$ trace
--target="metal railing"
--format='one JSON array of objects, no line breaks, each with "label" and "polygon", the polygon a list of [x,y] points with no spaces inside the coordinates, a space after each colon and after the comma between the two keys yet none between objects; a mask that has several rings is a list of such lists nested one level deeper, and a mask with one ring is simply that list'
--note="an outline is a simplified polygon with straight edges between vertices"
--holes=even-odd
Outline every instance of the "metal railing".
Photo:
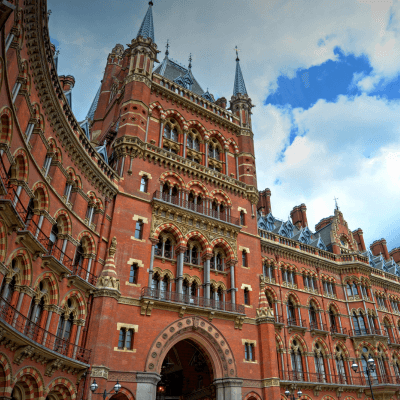
[{"label": "metal railing", "polygon": [[153,195],[153,199],[160,200],[188,210],[193,211],[218,220],[239,226],[240,226],[240,222],[238,217],[233,217],[229,215],[227,209],[222,212],[206,207],[202,204],[196,204],[192,202],[183,199],[178,196],[170,195],[166,193],[159,191],[155,191]]},{"label": "metal railing", "polygon": [[290,326],[306,328],[306,321],[304,320],[299,319],[295,318],[288,318],[287,321],[287,325]]},{"label": "metal railing", "polygon": [[211,299],[195,296],[190,295],[180,294],[176,292],[165,291],[157,289],[153,289],[145,286],[142,290],[141,295],[142,298],[148,298],[166,301],[170,302],[186,304],[200,307],[216,309],[218,310],[245,314],[245,308],[243,305]]},{"label": "metal railing", "polygon": [[332,325],[330,328],[331,335],[332,334],[339,334],[348,335],[348,333],[347,328],[339,327],[341,326]]},{"label": "metal railing", "polygon": [[386,336],[386,333],[377,328],[369,328],[365,327],[367,328],[353,329],[352,332],[352,336],[356,336],[375,335]]},{"label": "metal railing", "polygon": [[80,347],[49,332],[30,320],[19,312],[7,302],[3,299],[0,299],[0,319],[5,323],[33,341],[45,347],[62,355],[85,363],[89,362],[91,350]]},{"label": "metal railing", "polygon": [[[296,382],[304,382],[324,384],[352,385],[357,386],[364,386],[368,385],[368,380],[363,372],[359,372],[355,375],[349,376],[344,374],[340,375],[328,373],[327,371],[318,373],[314,373],[303,371],[295,371],[279,370],[279,376],[281,380]],[[381,375],[381,376],[371,378],[371,384],[376,386],[379,385],[400,385],[400,377],[398,376]]]},{"label": "metal railing", "polygon": [[327,324],[323,323],[321,324],[320,322],[316,321],[311,321],[310,324],[310,330],[314,330],[327,331],[328,333],[328,329]]}]

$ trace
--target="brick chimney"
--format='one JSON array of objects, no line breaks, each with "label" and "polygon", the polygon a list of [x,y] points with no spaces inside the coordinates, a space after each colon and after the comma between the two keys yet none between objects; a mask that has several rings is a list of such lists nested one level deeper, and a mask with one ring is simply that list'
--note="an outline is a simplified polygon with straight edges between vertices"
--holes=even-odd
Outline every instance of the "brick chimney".
[{"label": "brick chimney", "polygon": [[392,249],[389,253],[389,254],[392,258],[393,256],[394,261],[397,263],[399,263],[400,261],[400,247],[399,247]]},{"label": "brick chimney", "polygon": [[331,223],[334,218],[334,216],[330,216],[330,217],[325,218],[321,220],[318,224],[315,225],[315,230],[318,231],[324,227]]},{"label": "brick chimney", "polygon": [[271,204],[270,200],[271,194],[271,190],[268,188],[263,191],[259,192],[259,200],[257,206],[257,210],[259,210],[260,211],[262,215],[268,215],[271,211]]},{"label": "brick chimney", "polygon": [[377,256],[382,253],[383,256],[385,260],[389,260],[390,257],[387,249],[387,245],[386,240],[382,238],[382,239],[374,241],[370,246],[371,251],[374,256]]},{"label": "brick chimney", "polygon": [[70,75],[66,76],[62,75],[60,76],[59,77],[60,81],[63,88],[63,91],[66,92],[70,90],[74,87],[75,83],[75,78],[72,76]]},{"label": "brick chimney", "polygon": [[306,211],[307,209],[305,204],[304,203],[299,206],[294,207],[290,214],[293,224],[297,226],[298,229],[308,226]]},{"label": "brick chimney", "polygon": [[359,228],[351,233],[353,233],[353,236],[357,243],[359,251],[366,251],[366,248],[363,236],[363,232],[361,228]]},{"label": "brick chimney", "polygon": [[216,100],[216,105],[217,105],[222,108],[226,109],[227,101],[228,100],[224,97],[222,97]]}]

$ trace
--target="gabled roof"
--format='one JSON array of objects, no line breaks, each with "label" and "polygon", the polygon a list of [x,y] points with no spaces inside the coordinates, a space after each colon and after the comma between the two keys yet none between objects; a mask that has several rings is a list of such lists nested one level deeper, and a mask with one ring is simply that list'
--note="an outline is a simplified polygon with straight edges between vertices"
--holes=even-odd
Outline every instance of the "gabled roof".
[{"label": "gabled roof", "polygon": [[98,90],[92,103],[88,113],[86,117],[86,119],[91,119],[89,120],[93,121],[95,112],[97,108],[100,94],[101,90],[101,84]]},{"label": "gabled roof", "polygon": [[194,77],[192,71],[175,61],[166,56],[162,62],[154,71],[154,72],[170,80],[175,82],[179,85],[185,88],[190,90],[199,96],[203,96],[204,92],[200,85]]},{"label": "gabled roof", "polygon": [[138,32],[137,37],[141,36],[144,38],[150,38],[155,43],[154,32],[153,18],[152,9],[153,4],[150,0],[148,10],[145,16],[140,28]]},{"label": "gabled roof", "polygon": [[103,145],[96,147],[95,149],[99,154],[99,155],[103,157],[104,161],[108,164],[108,159],[106,145],[107,147],[107,141],[105,140]]}]

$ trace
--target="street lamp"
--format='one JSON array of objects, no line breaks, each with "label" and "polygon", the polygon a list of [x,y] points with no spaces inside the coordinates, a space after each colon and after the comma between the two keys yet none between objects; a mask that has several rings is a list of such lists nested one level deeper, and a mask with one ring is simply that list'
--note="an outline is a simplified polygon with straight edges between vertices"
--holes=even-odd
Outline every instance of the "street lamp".
[{"label": "street lamp", "polygon": [[296,399],[294,392],[292,395],[289,390],[288,388],[285,392],[285,396],[286,396],[288,400],[296,400],[301,398],[302,394],[301,390],[299,389],[297,393],[297,397],[298,396]]},{"label": "street lamp", "polygon": [[[98,385],[94,378],[94,380],[90,386],[90,389],[93,394],[101,394],[103,395],[103,399],[106,400],[107,396],[110,394],[112,394],[112,391],[111,391],[107,393],[105,388],[103,393],[98,393],[94,392],[98,389]],[[122,386],[121,385],[118,380],[117,380],[116,384],[115,384],[113,389],[116,395],[118,393]]]},{"label": "street lamp", "polygon": [[[376,366],[373,358],[371,356],[367,361],[367,366],[366,371],[370,388],[371,392],[372,399],[375,400],[374,397],[372,387],[371,379],[371,375],[375,370]],[[356,373],[358,369],[358,365],[355,361],[352,365],[352,368],[355,373]]]}]

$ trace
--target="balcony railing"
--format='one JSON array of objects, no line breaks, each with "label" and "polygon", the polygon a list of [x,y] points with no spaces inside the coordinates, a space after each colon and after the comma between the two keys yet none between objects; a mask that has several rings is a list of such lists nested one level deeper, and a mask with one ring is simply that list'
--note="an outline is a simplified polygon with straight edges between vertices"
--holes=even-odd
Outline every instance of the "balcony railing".
[{"label": "balcony railing", "polygon": [[311,321],[310,324],[310,330],[315,330],[324,331],[328,332],[328,329],[327,324],[323,323],[322,324],[318,322],[314,321]]},{"label": "balcony railing", "polygon": [[375,335],[386,336],[386,333],[377,328],[361,328],[359,329],[353,329],[352,332],[352,336],[366,336]]},{"label": "balcony railing", "polygon": [[144,298],[148,298],[170,302],[179,303],[200,307],[216,309],[221,311],[225,311],[243,314],[245,314],[245,307],[242,305],[201,297],[194,296],[190,295],[180,294],[176,292],[164,291],[158,289],[154,289],[147,287],[142,288],[141,297]]},{"label": "balcony railing", "polygon": [[[323,384],[351,385],[356,386],[364,386],[368,385],[368,380],[364,374],[359,372],[355,375],[349,376],[343,374],[339,375],[328,373],[314,373],[299,371],[295,371],[279,370],[279,376],[281,380],[295,382],[305,382]],[[384,375],[377,378],[376,377],[371,379],[371,384],[376,386],[379,385],[400,385],[400,377]]]},{"label": "balcony railing", "polygon": [[287,325],[290,327],[294,327],[307,328],[306,323],[306,322],[307,321],[294,318],[288,318],[287,321]]},{"label": "balcony railing", "polygon": [[160,191],[156,191],[153,195],[153,199],[163,201],[174,205],[212,218],[235,225],[240,226],[240,222],[238,217],[233,217],[228,214],[228,210],[226,209],[222,212],[214,210],[201,204],[196,204],[192,202],[183,199],[176,196],[167,194]]},{"label": "balcony railing", "polygon": [[340,327],[335,325],[332,325],[330,328],[331,335],[332,334],[337,334],[348,335],[348,333],[347,328]]},{"label": "balcony railing", "polygon": [[0,301],[0,319],[5,323],[38,344],[58,353],[62,355],[84,363],[89,363],[90,355],[91,350],[86,349],[76,345],[66,340],[60,338],[44,329],[23,315],[2,298]]}]

